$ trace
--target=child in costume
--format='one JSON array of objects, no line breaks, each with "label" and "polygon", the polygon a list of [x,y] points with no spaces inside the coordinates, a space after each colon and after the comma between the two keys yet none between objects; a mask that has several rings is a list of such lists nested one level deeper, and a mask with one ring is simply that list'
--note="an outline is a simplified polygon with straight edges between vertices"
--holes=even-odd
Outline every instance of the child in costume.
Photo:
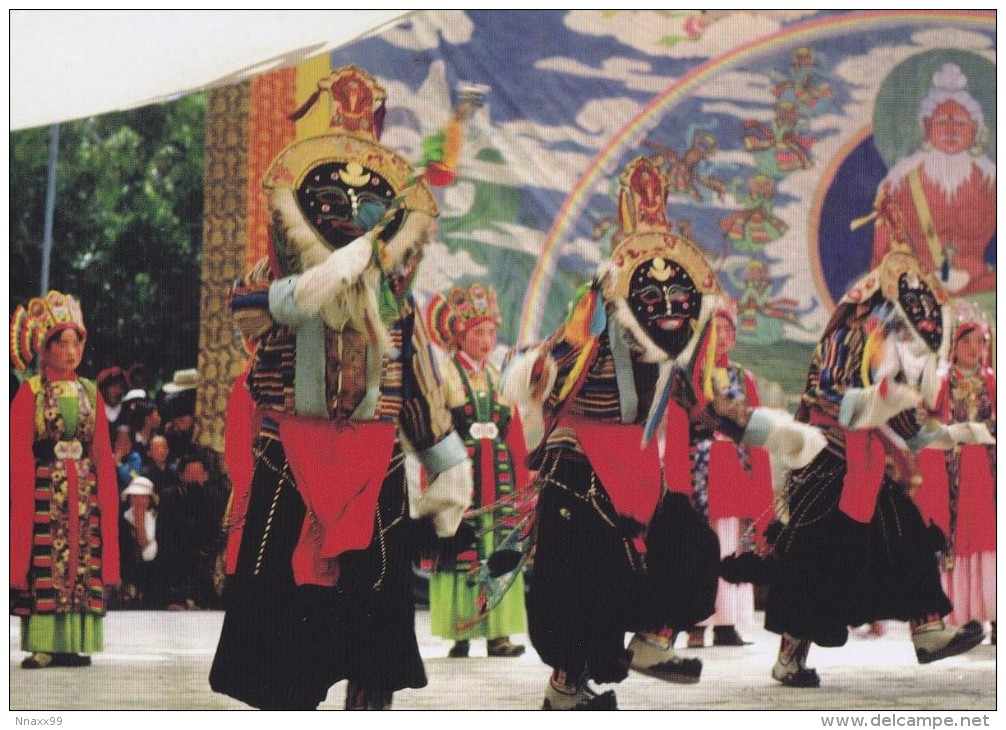
[{"label": "child in costume", "polygon": [[[10,568],[11,614],[21,617],[21,648],[31,653],[20,665],[26,669],[90,666],[90,655],[103,649],[103,619],[106,609],[106,589],[119,584],[118,489],[105,406],[94,382],[77,376],[87,335],[78,299],[52,290],[43,298],[34,298],[15,309],[11,324],[11,356],[15,369],[25,376],[10,407]],[[27,373],[37,354],[37,375]]]},{"label": "child in costume", "polygon": [[414,629],[414,608],[411,596],[412,532],[404,467],[405,449],[414,451],[432,479],[416,514],[432,521],[437,537],[449,539],[455,532],[472,495],[471,465],[445,402],[423,322],[408,291],[438,209],[427,180],[379,141],[386,93],[369,74],[353,66],[342,67],[321,81],[309,105],[325,94],[332,99],[331,133],[292,144],[278,157],[264,177],[265,197],[272,223],[270,255],[233,289],[233,311],[246,339],[255,345],[246,380],[254,413],[246,396],[233,398],[235,422],[247,428],[228,430],[228,436],[246,434],[255,425],[255,445],[241,448],[242,454],[228,459],[240,473],[248,473],[244,448],[252,450],[251,486],[234,483],[225,620],[209,680],[213,689],[260,708],[314,709],[334,683],[347,678],[347,709],[389,709],[394,691],[427,684]]},{"label": "child in costume", "polygon": [[500,373],[488,360],[496,346],[500,316],[495,291],[477,282],[467,288],[457,287],[431,301],[428,308],[429,328],[436,342],[450,354],[442,370],[447,405],[451,409],[456,430],[461,434],[473,464],[475,488],[472,508],[481,513],[471,518],[477,537],[462,547],[461,552],[443,556],[430,578],[430,615],[433,634],[455,640],[450,657],[468,657],[470,638],[487,637],[487,656],[512,657],[524,654],[525,646],[511,643],[510,634],[527,632],[523,574],[516,572],[513,582],[490,610],[479,581],[471,580],[495,549],[511,537],[520,505],[514,502],[527,487],[526,449],[518,412],[503,400],[498,388]]},{"label": "child in costume", "polygon": [[[667,492],[662,472],[665,436],[671,433],[665,406],[674,399],[691,420],[700,419],[734,439],[786,447],[795,464],[803,462],[820,446],[815,429],[794,425],[788,416],[727,399],[701,378],[698,364],[714,357],[715,345],[711,319],[724,298],[715,276],[696,244],[671,229],[665,212],[668,182],[651,161],[638,157],[623,171],[619,201],[620,234],[614,239],[612,257],[572,303],[567,321],[544,342],[515,355],[504,370],[503,395],[524,408],[539,488],[533,578],[528,598],[529,632],[534,649],[553,670],[545,692],[543,709],[616,709],[615,692],[597,693],[588,682],[621,682],[631,667],[670,681],[697,681],[701,664],[676,657],[667,638],[657,635],[657,627],[688,628],[712,614],[720,553],[716,536],[683,495]],[[649,630],[652,642],[637,634],[626,650],[625,632]]]}]

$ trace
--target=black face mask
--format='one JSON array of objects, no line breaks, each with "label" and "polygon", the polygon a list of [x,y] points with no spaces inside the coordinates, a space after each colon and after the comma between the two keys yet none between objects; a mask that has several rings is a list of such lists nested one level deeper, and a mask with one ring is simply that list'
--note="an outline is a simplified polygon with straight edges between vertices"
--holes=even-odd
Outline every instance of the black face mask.
[{"label": "black face mask", "polygon": [[[298,204],[306,219],[326,241],[333,250],[343,247],[373,228],[383,215],[395,196],[395,191],[387,181],[374,171],[364,169],[366,181],[358,180],[359,184],[351,184],[345,180],[353,178],[346,173],[347,164],[339,162],[327,162],[316,167],[310,171],[296,192]],[[383,240],[388,240],[401,225],[402,213],[400,212],[382,233]]]},{"label": "black face mask", "polygon": [[633,272],[627,302],[637,321],[657,346],[671,357],[677,357],[688,345],[700,312],[701,296],[687,272],[679,265],[661,258],[642,262]]},{"label": "black face mask", "polygon": [[907,274],[901,274],[898,283],[898,299],[913,328],[922,338],[933,353],[938,351],[943,338],[942,309],[935,296],[926,283],[920,280],[910,282]]}]

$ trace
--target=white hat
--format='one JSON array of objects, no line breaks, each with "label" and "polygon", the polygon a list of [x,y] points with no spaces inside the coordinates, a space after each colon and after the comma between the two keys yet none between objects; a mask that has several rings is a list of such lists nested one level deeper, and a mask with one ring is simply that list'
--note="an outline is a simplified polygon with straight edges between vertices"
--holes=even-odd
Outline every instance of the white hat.
[{"label": "white hat", "polygon": [[198,371],[194,368],[189,369],[179,370],[174,372],[172,382],[165,384],[162,389],[165,394],[173,394],[198,387]]},{"label": "white hat", "polygon": [[148,478],[141,475],[133,475],[131,482],[122,493],[123,498],[133,495],[142,496],[152,496],[154,493],[154,483]]},{"label": "white hat", "polygon": [[148,399],[148,395],[146,391],[142,389],[137,388],[128,391],[122,399],[122,404],[133,400],[141,400]]}]

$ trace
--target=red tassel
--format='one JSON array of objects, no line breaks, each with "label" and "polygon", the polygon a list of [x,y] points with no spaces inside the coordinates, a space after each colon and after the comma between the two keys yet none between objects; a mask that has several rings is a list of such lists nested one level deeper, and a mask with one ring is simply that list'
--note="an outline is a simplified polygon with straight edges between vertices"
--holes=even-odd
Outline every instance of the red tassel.
[{"label": "red tassel", "polygon": [[438,187],[443,187],[453,183],[456,178],[456,172],[437,162],[431,162],[426,169],[426,176],[431,185]]}]

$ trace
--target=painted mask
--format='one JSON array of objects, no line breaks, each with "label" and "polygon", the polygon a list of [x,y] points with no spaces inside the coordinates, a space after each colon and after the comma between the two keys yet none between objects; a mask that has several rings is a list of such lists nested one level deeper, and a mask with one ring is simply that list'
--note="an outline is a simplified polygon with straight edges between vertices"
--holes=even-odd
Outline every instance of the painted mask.
[{"label": "painted mask", "polygon": [[943,340],[943,317],[942,308],[933,292],[925,281],[909,272],[905,272],[898,278],[898,300],[913,329],[925,342],[929,349],[935,352],[939,350]]},{"label": "painted mask", "polygon": [[683,351],[691,338],[700,313],[701,295],[688,273],[677,263],[657,257],[645,260],[636,267],[632,275],[627,299],[630,308],[637,321],[657,346],[671,357],[675,357]]},{"label": "painted mask", "polygon": [[[324,162],[310,171],[296,191],[297,202],[307,221],[325,240],[333,250],[341,248],[373,228],[380,219],[396,194],[392,185],[377,172],[365,168],[356,162]],[[401,223],[400,219],[392,222],[382,235],[386,240],[392,236]]]}]

